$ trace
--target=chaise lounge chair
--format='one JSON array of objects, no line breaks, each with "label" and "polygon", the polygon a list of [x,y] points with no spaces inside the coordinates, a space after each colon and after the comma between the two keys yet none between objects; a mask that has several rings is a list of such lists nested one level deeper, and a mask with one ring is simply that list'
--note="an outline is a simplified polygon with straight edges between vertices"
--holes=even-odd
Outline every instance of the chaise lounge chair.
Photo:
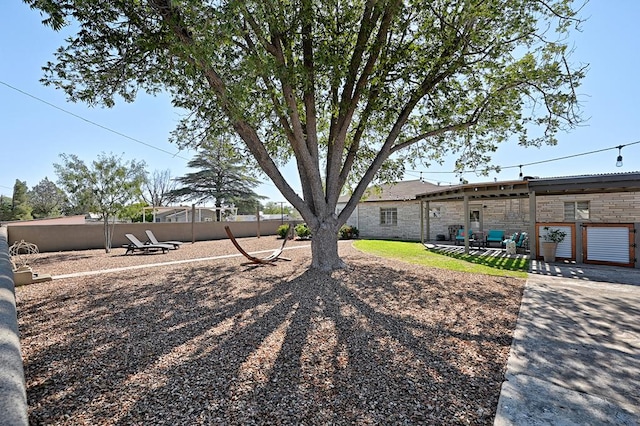
[{"label": "chaise lounge chair", "polygon": [[161,250],[164,254],[165,253],[174,246],[167,244],[145,244],[140,241],[135,235],[131,234],[125,234],[126,238],[131,242],[128,244],[122,246],[127,249],[125,255],[132,253],[136,251],[142,251],[147,254],[153,252]]},{"label": "chaise lounge chair", "polygon": [[174,246],[171,248],[175,249],[179,248],[179,246],[184,243],[183,242],[177,241],[158,241],[157,239],[151,230],[146,230],[145,232],[148,238],[148,244],[166,244]]}]

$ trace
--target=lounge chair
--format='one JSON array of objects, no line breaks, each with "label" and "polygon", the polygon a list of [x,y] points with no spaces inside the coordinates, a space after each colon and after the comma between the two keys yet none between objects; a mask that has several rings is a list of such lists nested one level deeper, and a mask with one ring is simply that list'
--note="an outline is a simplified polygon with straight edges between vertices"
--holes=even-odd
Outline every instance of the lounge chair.
[{"label": "lounge chair", "polygon": [[486,238],[486,244],[488,248],[492,243],[496,243],[500,246],[502,246],[503,242],[505,239],[505,231],[501,230],[489,230],[487,235]]},{"label": "lounge chair", "polygon": [[528,233],[524,232],[522,232],[516,242],[516,250],[520,249],[524,251],[528,249],[529,242]]},{"label": "lounge chair", "polygon": [[168,244],[173,246],[173,249],[177,249],[184,242],[176,241],[158,241],[157,239],[151,230],[146,230],[145,232],[148,238],[148,244]]},{"label": "lounge chair", "polygon": [[161,251],[165,253],[174,246],[167,244],[145,244],[140,241],[135,235],[131,234],[125,234],[126,238],[131,242],[128,244],[122,246],[127,249],[124,255],[138,251],[142,251],[146,253]]},{"label": "lounge chair", "polygon": [[[458,242],[462,242],[464,245],[465,236],[463,227],[462,229],[459,229],[457,234],[455,238],[455,245],[458,245]],[[468,233],[469,239],[471,239],[472,238],[473,230],[469,228]]]},{"label": "lounge chair", "polygon": [[275,250],[269,255],[263,258],[259,258],[251,255],[244,250],[239,244],[235,238],[229,226],[224,226],[225,230],[229,238],[239,252],[249,260],[250,262],[244,264],[273,264],[274,261],[281,260],[289,261],[292,259],[281,257],[281,255],[288,239],[288,234],[291,227],[290,225],[287,232],[287,236],[283,239],[283,242],[280,248]]}]

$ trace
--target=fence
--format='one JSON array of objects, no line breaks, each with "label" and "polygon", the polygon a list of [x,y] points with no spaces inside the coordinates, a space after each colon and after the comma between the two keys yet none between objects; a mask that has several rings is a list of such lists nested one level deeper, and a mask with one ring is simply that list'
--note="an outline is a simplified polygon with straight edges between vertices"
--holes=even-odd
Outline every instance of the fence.
[{"label": "fence", "polygon": [[[113,233],[112,247],[119,247],[129,242],[124,235],[130,233],[135,235],[142,240],[146,240],[145,230],[150,229],[159,240],[175,240],[190,242],[223,239],[227,237],[223,227],[228,224],[237,238],[266,235],[275,235],[281,221],[270,220],[257,222],[206,222],[184,223],[140,223],[116,224]],[[51,225],[32,225],[8,226],[8,242],[14,242],[23,240],[37,245],[40,252],[49,252],[105,248],[104,228],[100,222],[89,224]]]}]

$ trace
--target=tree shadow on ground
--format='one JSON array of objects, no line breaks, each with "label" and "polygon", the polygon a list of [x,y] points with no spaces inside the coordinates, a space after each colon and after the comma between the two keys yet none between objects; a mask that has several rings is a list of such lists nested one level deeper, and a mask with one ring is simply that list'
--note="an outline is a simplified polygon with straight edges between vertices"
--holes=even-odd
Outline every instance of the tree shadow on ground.
[{"label": "tree shadow on ground", "polygon": [[67,419],[81,419],[86,423],[133,424],[326,424],[439,423],[490,424],[493,418],[522,292],[522,281],[495,277],[478,283],[471,274],[426,275],[363,262],[351,270],[328,275],[305,271],[282,277],[279,268],[244,269],[232,266],[192,266],[151,275],[144,271],[129,271],[127,277],[100,276],[93,287],[58,286],[45,299],[24,301],[19,310],[24,340],[54,339],[35,346],[25,357],[31,423],[70,423]]}]

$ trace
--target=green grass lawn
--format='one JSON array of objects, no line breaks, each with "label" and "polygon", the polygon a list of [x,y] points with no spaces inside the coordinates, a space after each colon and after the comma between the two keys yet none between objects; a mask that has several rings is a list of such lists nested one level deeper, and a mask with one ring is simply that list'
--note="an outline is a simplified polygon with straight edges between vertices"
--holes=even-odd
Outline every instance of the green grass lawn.
[{"label": "green grass lawn", "polygon": [[503,257],[495,257],[460,254],[451,254],[445,255],[432,252],[420,243],[382,240],[355,240],[353,246],[362,251],[383,257],[396,259],[410,263],[464,272],[477,273],[500,276],[505,276],[521,278],[526,278],[529,267],[529,260]]}]

